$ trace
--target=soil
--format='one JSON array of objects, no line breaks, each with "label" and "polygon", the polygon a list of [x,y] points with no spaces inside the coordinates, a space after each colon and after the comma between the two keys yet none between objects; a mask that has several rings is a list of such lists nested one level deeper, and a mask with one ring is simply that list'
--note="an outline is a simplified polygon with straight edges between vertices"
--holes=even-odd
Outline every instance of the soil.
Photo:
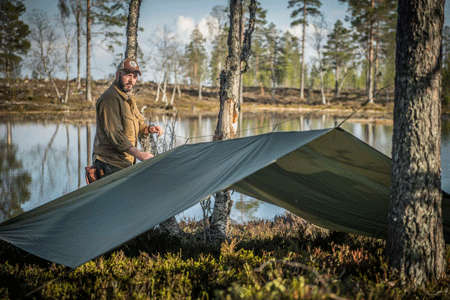
[{"label": "soil", "polygon": [[[365,91],[343,91],[337,99],[331,91],[325,95],[329,101],[328,105],[321,104],[320,91],[312,91],[309,99],[299,97],[300,93],[298,88],[275,88],[273,101],[270,87],[263,90],[259,87],[245,87],[243,93],[243,104],[240,111],[245,114],[252,114],[273,113],[289,115],[314,114],[325,114],[343,116],[348,116],[359,109],[349,120],[356,122],[392,122],[393,100],[393,92],[385,93],[376,98],[373,104],[368,104],[361,108],[366,101]],[[95,101],[107,88],[111,82],[104,80],[93,81],[92,94],[93,102],[85,101],[84,83],[80,91],[76,91],[75,80],[70,83],[70,94],[68,103],[62,103],[57,99],[56,94],[48,80],[22,79],[9,82],[3,79],[0,83],[0,121],[13,120],[45,120],[95,122]],[[156,103],[157,85],[152,82],[138,83],[136,95],[138,106],[145,114],[173,114],[178,113],[178,117],[186,117],[202,115],[217,115],[219,110],[219,87],[203,87],[200,100],[198,87],[185,85],[181,87],[181,97],[176,93],[173,107],[168,107],[162,100],[162,93],[160,93],[160,100]],[[65,82],[60,80],[55,80],[61,94],[64,90]],[[169,84],[167,97],[169,102],[172,96],[173,87]],[[304,95],[308,95],[307,89]]]}]

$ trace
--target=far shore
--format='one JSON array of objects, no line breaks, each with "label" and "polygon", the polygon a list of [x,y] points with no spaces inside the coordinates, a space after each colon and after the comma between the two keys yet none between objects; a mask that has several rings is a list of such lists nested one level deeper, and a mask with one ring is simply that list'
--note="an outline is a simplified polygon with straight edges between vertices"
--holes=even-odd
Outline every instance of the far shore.
[{"label": "far shore", "polygon": [[[275,114],[282,115],[288,118],[312,115],[316,116],[327,115],[342,119],[352,116],[345,122],[388,124],[393,124],[393,91],[381,93],[374,99],[374,103],[369,103],[365,105],[367,98],[364,91],[359,90],[343,91],[339,97],[335,97],[333,91],[327,91],[326,96],[328,104],[322,105],[320,92],[316,89],[310,93],[306,90],[305,95],[310,95],[309,99],[301,99],[298,88],[275,88],[273,99],[271,88],[251,87],[244,87],[241,113],[245,115],[250,114]],[[68,103],[61,103],[56,97],[56,93],[52,90],[49,82],[44,80],[28,80],[22,79],[9,84],[4,80],[0,81],[0,121],[26,122],[31,121],[35,122],[56,121],[69,122],[95,123],[95,101],[111,82],[103,80],[95,81],[92,90],[93,102],[86,102],[83,89],[76,93],[73,81]],[[202,116],[217,116],[219,111],[219,87],[203,87],[200,100],[198,87],[185,85],[181,86],[181,97],[177,92],[172,106],[162,102],[162,92],[157,102],[157,84],[150,82],[139,84],[136,96],[139,108],[144,116],[159,115],[176,115],[180,118],[186,118]],[[442,117],[446,119],[450,119],[450,107],[443,107]],[[168,86],[167,98],[170,104],[172,96],[173,86]],[[56,81],[62,94],[64,87],[64,81]]]}]

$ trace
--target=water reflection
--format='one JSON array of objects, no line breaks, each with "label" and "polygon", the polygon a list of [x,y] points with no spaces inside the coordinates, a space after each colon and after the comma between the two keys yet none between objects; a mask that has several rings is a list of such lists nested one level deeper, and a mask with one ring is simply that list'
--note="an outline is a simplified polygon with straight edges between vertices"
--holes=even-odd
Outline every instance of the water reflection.
[{"label": "water reflection", "polygon": [[0,141],[0,180],[1,188],[0,195],[1,193],[0,212],[0,222],[23,212],[22,204],[30,199],[30,193],[29,186],[31,182],[31,175],[23,168],[23,164],[17,156],[17,147],[12,144],[12,137],[11,126],[8,122],[7,127],[7,134],[6,141]]},{"label": "water reflection", "polygon": [[[43,123],[19,122],[15,123],[0,123],[0,133],[2,152],[2,188],[1,209],[6,218],[18,213],[29,210],[85,185],[84,167],[92,164],[91,155],[93,139],[95,132],[95,124],[87,122],[74,124],[41,122]],[[317,116],[306,115],[290,117],[274,114],[270,115],[246,114],[241,117],[238,137],[255,135],[273,131],[311,130],[334,127],[343,120],[327,114]],[[175,129],[176,146],[188,143],[211,142],[217,120],[215,116],[199,116],[189,118],[178,118]],[[346,122],[340,127],[389,156],[391,151],[392,125],[363,124]],[[233,193],[234,204],[231,216],[235,221],[244,222],[259,218],[272,218],[277,214],[283,213],[284,209],[259,201],[238,193]],[[145,116],[147,122],[163,126],[174,123],[176,116]],[[203,215],[199,204],[179,215],[198,219]],[[450,124],[443,122],[443,147],[449,147]],[[10,145],[9,152],[14,159],[8,159],[7,145]]]}]

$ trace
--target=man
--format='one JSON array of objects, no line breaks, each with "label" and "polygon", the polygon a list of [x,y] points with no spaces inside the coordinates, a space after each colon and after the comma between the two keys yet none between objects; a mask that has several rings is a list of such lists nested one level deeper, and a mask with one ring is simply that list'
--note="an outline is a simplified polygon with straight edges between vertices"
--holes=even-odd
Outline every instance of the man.
[{"label": "man", "polygon": [[142,161],[153,157],[152,154],[141,151],[136,148],[139,134],[145,135],[156,132],[159,136],[164,133],[160,126],[150,125],[145,124],[142,116],[136,106],[136,100],[132,92],[137,80],[138,75],[141,75],[137,61],[127,58],[118,65],[115,81],[111,85],[98,99],[96,105],[96,114],[97,128],[94,142],[93,155],[94,165],[100,177],[109,175],[136,163],[136,159]]}]

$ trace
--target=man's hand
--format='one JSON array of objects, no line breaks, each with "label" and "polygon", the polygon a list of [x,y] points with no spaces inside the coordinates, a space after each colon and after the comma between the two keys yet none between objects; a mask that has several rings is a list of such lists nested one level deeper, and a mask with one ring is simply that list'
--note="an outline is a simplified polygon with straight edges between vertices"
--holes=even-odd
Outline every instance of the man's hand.
[{"label": "man's hand", "polygon": [[137,158],[138,160],[143,161],[147,159],[151,158],[154,156],[150,153],[144,152],[139,150],[135,147],[130,147],[130,148],[126,150],[126,154],[127,153]]},{"label": "man's hand", "polygon": [[148,129],[149,133],[157,133],[158,135],[158,137],[162,135],[164,133],[163,129],[159,126],[154,125],[150,125],[149,127],[148,125]]},{"label": "man's hand", "polygon": [[142,161],[143,161],[147,159],[152,158],[153,156],[152,154],[147,152],[139,151],[139,155],[136,158]]}]

